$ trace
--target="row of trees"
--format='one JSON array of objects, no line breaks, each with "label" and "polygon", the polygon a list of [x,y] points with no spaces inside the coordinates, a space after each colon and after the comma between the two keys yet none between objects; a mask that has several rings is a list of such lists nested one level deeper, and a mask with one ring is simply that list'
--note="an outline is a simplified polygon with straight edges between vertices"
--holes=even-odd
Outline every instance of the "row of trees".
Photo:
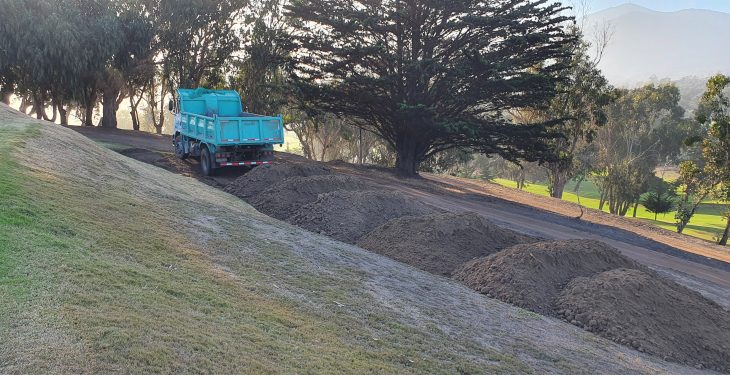
[{"label": "row of trees", "polygon": [[22,97],[37,117],[66,122],[69,105],[79,108],[84,125],[92,125],[93,110],[99,102],[102,107],[102,127],[117,127],[116,113],[123,99],[129,99],[134,127],[138,128],[137,106],[144,100],[159,133],[164,121],[164,100],[177,87],[232,86],[240,90],[249,110],[264,112],[296,112],[295,121],[317,124],[332,115],[379,137],[395,155],[395,168],[401,175],[414,175],[422,161],[441,152],[457,148],[500,155],[510,160],[547,160],[553,155],[547,141],[561,136],[548,128],[561,119],[516,124],[504,114],[511,109],[546,106],[560,83],[570,79],[563,74],[579,38],[568,29],[572,21],[561,4],[543,0],[448,2],[431,0],[370,2],[335,0],[299,1],[197,0],[0,0],[0,82],[5,102],[10,92]]},{"label": "row of trees", "polygon": [[129,99],[133,128],[139,129],[138,105],[144,99],[155,119],[156,132],[161,132],[164,119],[164,99],[176,86],[192,87],[219,82],[220,71],[231,55],[238,50],[243,32],[237,22],[249,2],[241,0],[207,1],[187,0],[57,0],[0,0],[0,89],[3,101],[8,104],[12,93],[22,98],[21,110],[29,110],[38,117],[67,124],[69,108],[78,108],[83,125],[92,125],[93,110],[100,104],[102,108],[101,126],[117,128],[117,112],[123,100]]},{"label": "row of trees", "polygon": [[[566,121],[560,126],[586,130],[580,136],[556,141],[556,150],[561,151],[559,160],[542,164],[524,164],[516,168],[506,164],[498,165],[498,173],[518,182],[518,186],[523,186],[526,173],[539,180],[546,177],[552,195],[559,198],[565,185],[556,175],[560,170],[567,179],[577,179],[576,190],[584,178],[592,180],[600,191],[599,208],[618,215],[627,215],[633,210],[634,217],[639,204],[643,204],[647,210],[656,214],[676,211],[677,232],[682,233],[702,202],[709,198],[728,200],[730,158],[728,92],[730,88],[730,78],[720,75],[711,78],[693,116],[688,118],[680,104],[679,90],[672,84],[648,85],[634,89],[612,89],[606,85],[606,102],[593,101],[596,115],[585,114],[581,117],[586,121],[583,127],[577,127],[577,120]],[[657,167],[678,165],[679,177],[670,183],[654,175]],[[726,244],[730,230],[729,219],[722,234],[718,239],[719,243]],[[565,91],[562,95],[569,95],[570,91]]]}]

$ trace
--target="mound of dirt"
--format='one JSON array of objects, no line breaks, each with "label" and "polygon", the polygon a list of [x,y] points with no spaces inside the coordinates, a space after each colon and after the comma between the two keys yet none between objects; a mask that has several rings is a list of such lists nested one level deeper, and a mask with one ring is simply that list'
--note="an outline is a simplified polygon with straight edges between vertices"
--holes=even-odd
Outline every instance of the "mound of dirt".
[{"label": "mound of dirt", "polygon": [[375,187],[361,178],[345,175],[332,175],[327,174],[303,177],[291,177],[277,183],[249,199],[250,203],[261,212],[278,219],[286,221],[291,218],[291,214],[304,205],[316,201],[319,194],[331,192],[338,190],[350,191],[371,189]]},{"label": "mound of dirt", "polygon": [[270,188],[276,183],[291,177],[302,177],[320,175],[326,175],[335,173],[329,168],[321,163],[313,162],[293,162],[291,161],[277,164],[258,166],[235,180],[224,188],[225,191],[244,199],[249,198],[265,190]]},{"label": "mound of dirt", "polygon": [[507,229],[501,228],[476,213],[441,213],[419,216],[408,216],[394,219],[380,226],[360,239],[357,244],[361,247],[432,273],[449,276],[457,266],[475,258],[489,255],[510,246],[522,243],[535,242],[534,238],[522,235]]},{"label": "mound of dirt", "polygon": [[562,292],[557,302],[560,316],[574,324],[617,342],[671,361],[730,373],[730,313],[715,303],[682,286],[651,273],[633,269],[615,269],[588,277],[579,277],[570,282]]},{"label": "mound of dirt", "polygon": [[441,212],[434,207],[409,198],[398,192],[368,190],[364,191],[347,191],[339,190],[330,193],[320,194],[316,201],[300,207],[289,221],[294,224],[311,231],[323,234],[344,242],[353,244],[360,238],[371,231],[376,227],[392,219],[404,216],[415,216]]},{"label": "mound of dirt", "polygon": [[592,240],[550,241],[516,245],[500,252],[467,263],[454,270],[453,278],[484,294],[538,313],[555,316],[555,301],[566,284],[573,279],[580,276],[591,276],[597,273],[618,268],[641,268],[641,266],[623,256],[616,250],[604,243]]}]

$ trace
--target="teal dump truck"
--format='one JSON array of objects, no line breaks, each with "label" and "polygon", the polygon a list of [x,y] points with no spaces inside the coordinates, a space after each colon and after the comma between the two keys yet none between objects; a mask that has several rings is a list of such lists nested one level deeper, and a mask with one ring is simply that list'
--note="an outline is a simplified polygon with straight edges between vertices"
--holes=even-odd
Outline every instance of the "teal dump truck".
[{"label": "teal dump truck", "polygon": [[270,164],[273,159],[273,145],[283,143],[284,137],[283,120],[281,116],[271,117],[244,112],[240,98],[237,92],[230,90],[211,90],[199,88],[200,89],[178,89],[176,99],[170,102],[170,109],[175,115],[174,125],[173,146],[178,158],[199,157],[201,173],[206,176],[213,174],[218,167],[241,166],[251,167],[263,164]]}]

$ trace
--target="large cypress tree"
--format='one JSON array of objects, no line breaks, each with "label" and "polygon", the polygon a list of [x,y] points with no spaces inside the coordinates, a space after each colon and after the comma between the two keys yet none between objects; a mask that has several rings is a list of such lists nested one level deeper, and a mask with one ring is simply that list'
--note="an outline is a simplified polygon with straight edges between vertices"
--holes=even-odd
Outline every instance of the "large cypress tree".
[{"label": "large cypress tree", "polygon": [[491,154],[499,154],[511,160],[538,160],[549,154],[549,149],[541,140],[548,136],[544,124],[522,125],[514,123],[504,116],[508,109],[540,106],[553,95],[565,60],[566,44],[576,42],[564,29],[572,18],[562,15],[563,6],[548,0],[453,0],[383,0],[379,1],[327,0],[295,0],[287,8],[293,27],[292,77],[303,103],[312,109],[348,117],[385,139],[397,152],[396,169],[400,175],[414,175],[421,161],[433,154],[456,147],[467,148]]}]

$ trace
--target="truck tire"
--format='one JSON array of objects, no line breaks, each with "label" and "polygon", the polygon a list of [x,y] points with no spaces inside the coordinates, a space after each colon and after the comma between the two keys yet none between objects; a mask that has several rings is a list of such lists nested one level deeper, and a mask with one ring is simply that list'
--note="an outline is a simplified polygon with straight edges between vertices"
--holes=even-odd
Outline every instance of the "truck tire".
[{"label": "truck tire", "polygon": [[209,176],[213,175],[214,171],[214,162],[207,147],[203,147],[201,150],[200,163],[200,171],[203,176]]},{"label": "truck tire", "polygon": [[189,157],[189,153],[185,153],[184,150],[184,146],[182,143],[182,136],[178,133],[177,133],[174,138],[174,143],[173,141],[176,156],[180,159],[183,160],[187,159]]}]

